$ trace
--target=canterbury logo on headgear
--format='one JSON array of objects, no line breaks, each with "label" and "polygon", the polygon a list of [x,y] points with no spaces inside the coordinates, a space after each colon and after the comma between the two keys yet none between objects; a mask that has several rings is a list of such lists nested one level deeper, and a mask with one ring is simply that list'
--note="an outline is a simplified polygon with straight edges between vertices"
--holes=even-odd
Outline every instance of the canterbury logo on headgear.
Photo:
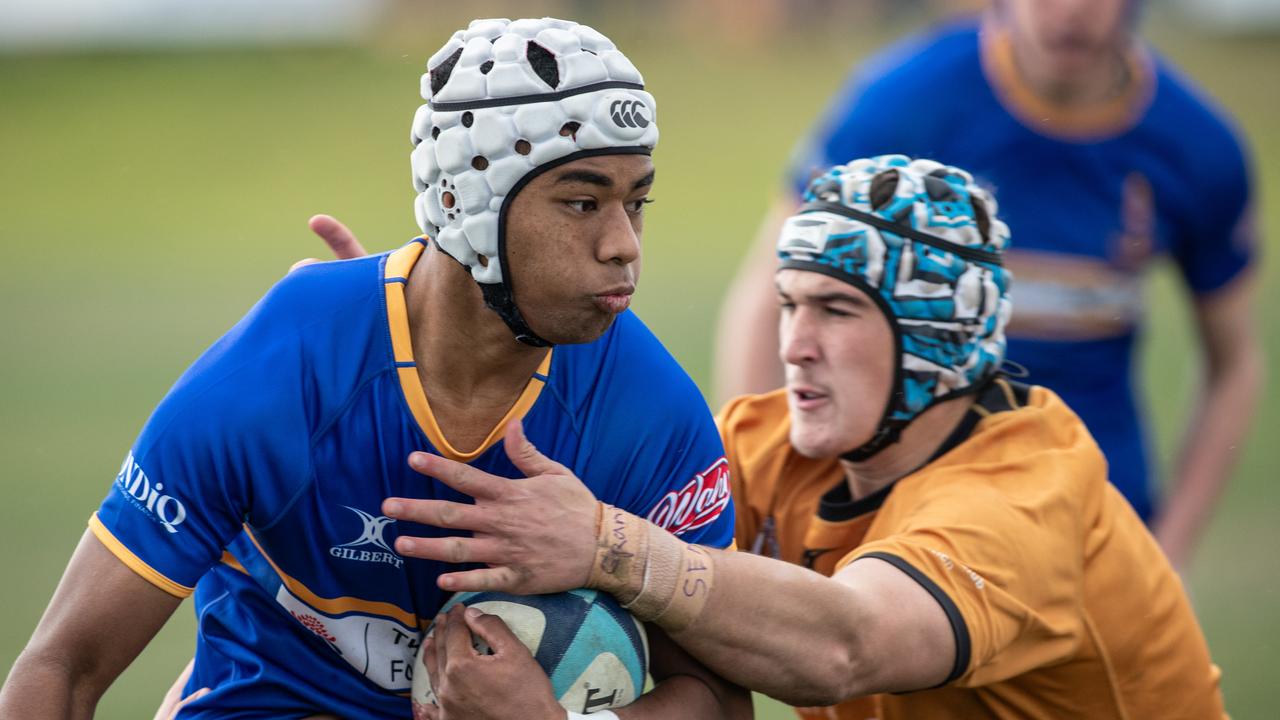
[{"label": "canterbury logo on headgear", "polygon": [[610,105],[610,115],[613,121],[618,127],[645,128],[649,126],[650,120],[646,115],[647,107],[641,100],[617,100]]}]

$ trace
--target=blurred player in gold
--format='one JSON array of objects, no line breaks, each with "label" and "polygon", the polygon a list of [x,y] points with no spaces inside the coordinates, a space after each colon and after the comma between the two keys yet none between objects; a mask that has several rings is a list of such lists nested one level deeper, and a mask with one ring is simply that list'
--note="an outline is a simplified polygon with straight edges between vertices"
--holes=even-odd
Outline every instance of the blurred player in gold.
[{"label": "blurred player in gold", "polygon": [[835,167],[809,185],[802,208],[786,222],[776,248],[781,262],[776,278],[785,389],[733,401],[720,416],[738,509],[737,545],[756,554],[692,546],[627,512],[597,502],[569,470],[539,454],[514,424],[507,431],[505,450],[529,479],[515,482],[437,457],[415,452],[412,467],[476,498],[475,505],[391,498],[382,509],[388,516],[475,533],[475,537],[398,538],[396,549],[407,556],[491,564],[488,568],[441,575],[442,588],[544,593],[587,585],[611,592],[639,617],[655,622],[692,655],[729,680],[799,706],[801,716],[843,720],[947,718],[1223,718],[1219,677],[1177,575],[1135,512],[1107,479],[1104,458],[1080,419],[1049,389],[1014,383],[1002,376],[1011,277],[1002,262],[1009,235],[992,198],[963,170],[926,160],[884,156]]}]

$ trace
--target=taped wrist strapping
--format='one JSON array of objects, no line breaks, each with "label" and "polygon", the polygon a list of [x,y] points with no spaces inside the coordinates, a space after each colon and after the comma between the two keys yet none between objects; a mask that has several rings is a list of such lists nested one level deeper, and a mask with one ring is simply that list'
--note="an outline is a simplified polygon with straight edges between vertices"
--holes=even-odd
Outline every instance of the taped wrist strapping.
[{"label": "taped wrist strapping", "polygon": [[654,622],[670,632],[682,630],[694,621],[702,611],[710,594],[714,577],[714,560],[704,548],[686,543],[654,525],[623,510],[601,503],[599,507],[596,555],[587,585],[613,594],[622,605],[642,621]]}]

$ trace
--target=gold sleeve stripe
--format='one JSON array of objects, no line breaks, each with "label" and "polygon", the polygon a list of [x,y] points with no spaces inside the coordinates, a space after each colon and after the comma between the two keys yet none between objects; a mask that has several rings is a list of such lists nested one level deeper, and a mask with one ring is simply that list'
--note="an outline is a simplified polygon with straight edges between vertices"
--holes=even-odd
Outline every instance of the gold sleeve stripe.
[{"label": "gold sleeve stripe", "polygon": [[120,560],[140,576],[162,590],[178,598],[190,597],[195,588],[182,585],[165,576],[140,559],[111,533],[100,520],[96,511],[91,517],[88,524],[90,529],[100,542]]}]

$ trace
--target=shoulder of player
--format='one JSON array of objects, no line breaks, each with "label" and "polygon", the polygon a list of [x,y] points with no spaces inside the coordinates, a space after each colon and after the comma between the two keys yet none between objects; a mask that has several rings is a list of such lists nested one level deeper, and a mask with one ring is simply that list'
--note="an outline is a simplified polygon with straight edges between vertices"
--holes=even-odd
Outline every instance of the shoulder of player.
[{"label": "shoulder of player", "polygon": [[[864,88],[863,92],[882,98],[899,98],[904,102],[920,103],[920,97],[916,94],[920,89],[936,85],[949,85],[954,81],[957,70],[971,69],[976,77],[980,77],[978,26],[976,20],[966,19],[942,24],[908,37],[880,51],[859,65],[855,77]],[[932,104],[929,111],[937,111],[937,105]]]},{"label": "shoulder of player", "polygon": [[995,395],[1008,394],[1007,402],[991,401],[977,405],[975,409],[982,417],[968,438],[937,460],[901,482],[894,495],[968,497],[985,504],[997,501],[1019,504],[1026,501],[1077,504],[1087,496],[1104,488],[1107,481],[1106,462],[1094,439],[1078,416],[1051,390],[1038,386],[1024,386],[1000,381],[1005,387],[994,390]]},{"label": "shoulder of player", "polygon": [[[156,413],[170,413],[175,420],[189,413],[197,424],[212,416],[219,417],[219,425],[229,430],[235,426],[256,427],[258,422],[270,423],[273,416],[284,417],[286,408],[297,409],[302,406],[301,396],[311,385],[308,375],[338,378],[352,375],[368,365],[349,351],[360,344],[354,340],[379,313],[369,313],[367,304],[380,288],[377,257],[308,266],[292,272],[280,281],[234,326],[198,358],[179,379]],[[327,401],[338,402],[342,399],[326,398],[342,384],[330,382],[306,404],[315,412],[324,412]]]},{"label": "shoulder of player", "polygon": [[991,445],[986,451],[989,455],[1016,457],[1030,453],[1045,452],[1057,453],[1069,449],[1079,452],[1097,451],[1097,447],[1083,422],[1057,394],[1044,386],[1024,385],[999,379],[990,395],[1006,396],[1004,400],[990,401],[979,406],[979,414],[985,415],[978,423],[969,441],[978,441],[978,445]]},{"label": "shoulder of player", "polygon": [[[1171,138],[1166,150],[1170,157],[1180,157],[1185,165],[1182,169],[1188,178],[1205,178],[1212,182],[1220,182],[1221,173],[1242,173],[1245,165],[1244,136],[1231,115],[1206,91],[1163,56],[1150,49],[1157,80],[1156,93],[1145,122],[1161,130]],[[1196,143],[1185,143],[1186,137],[1196,137]]]},{"label": "shoulder of player", "polygon": [[278,281],[263,297],[210,351],[221,350],[216,356],[224,356],[221,365],[225,370],[229,363],[267,363],[281,366],[305,365],[313,361],[329,366],[332,356],[349,354],[362,344],[356,340],[380,329],[385,331],[384,296],[380,255],[351,260],[319,263],[294,270]]},{"label": "shoulder of player", "polygon": [[372,255],[356,259],[316,263],[299,268],[288,273],[269,290],[260,303],[262,310],[268,314],[302,325],[328,318],[363,300],[380,299],[383,287],[381,272],[383,255]]}]

